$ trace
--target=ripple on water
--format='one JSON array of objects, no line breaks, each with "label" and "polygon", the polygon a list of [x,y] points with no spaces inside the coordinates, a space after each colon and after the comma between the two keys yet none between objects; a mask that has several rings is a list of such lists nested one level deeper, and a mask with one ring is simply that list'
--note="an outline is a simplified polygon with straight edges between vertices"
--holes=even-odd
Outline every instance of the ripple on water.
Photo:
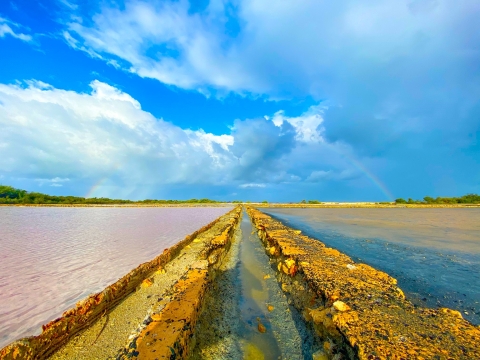
[{"label": "ripple on water", "polygon": [[189,234],[230,210],[230,207],[200,208],[66,208],[0,207],[0,347],[23,336],[39,334],[41,325],[59,316],[78,301],[92,293],[101,290],[141,263],[152,259]]}]

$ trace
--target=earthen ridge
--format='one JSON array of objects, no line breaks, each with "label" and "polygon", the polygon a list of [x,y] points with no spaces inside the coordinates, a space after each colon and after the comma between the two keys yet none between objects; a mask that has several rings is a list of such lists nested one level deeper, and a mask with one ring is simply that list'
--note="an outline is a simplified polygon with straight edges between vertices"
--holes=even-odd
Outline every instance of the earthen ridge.
[{"label": "earthen ridge", "polygon": [[[164,250],[162,254],[150,261],[140,265],[113,284],[109,286],[99,293],[93,294],[81,301],[73,308],[64,312],[62,316],[42,326],[42,334],[17,340],[0,350],[0,359],[45,359],[76,334],[86,328],[106,313],[110,311],[128,295],[134,291],[154,272],[176,257],[183,249],[198,237],[218,223],[223,221],[224,232],[210,244],[207,256],[207,261],[215,261],[210,256],[216,253],[220,254],[220,248],[226,245],[240,216],[241,206],[237,207],[186,237],[174,246]],[[185,283],[190,278],[197,277],[202,278],[205,270],[195,268],[190,271],[186,280],[181,280]],[[180,289],[182,281],[175,288]],[[202,299],[199,292],[197,298]]]},{"label": "earthen ridge", "polygon": [[480,329],[462,318],[461,314],[457,311],[445,308],[439,309],[418,308],[408,301],[394,278],[365,264],[354,263],[352,259],[336,250],[327,247],[319,241],[302,235],[300,231],[289,228],[254,208],[248,206],[247,211],[273,263],[277,269],[277,278],[283,290],[303,316],[314,328],[316,333],[324,344],[324,349],[329,359],[454,359],[480,359]]}]

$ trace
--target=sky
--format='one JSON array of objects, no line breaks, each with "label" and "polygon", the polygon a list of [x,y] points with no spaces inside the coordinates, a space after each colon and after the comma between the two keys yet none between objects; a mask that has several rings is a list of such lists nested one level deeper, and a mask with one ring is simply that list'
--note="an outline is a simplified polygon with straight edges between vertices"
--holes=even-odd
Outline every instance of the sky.
[{"label": "sky", "polygon": [[170,199],[209,198],[217,200],[274,201],[296,202],[305,199],[325,201],[390,201],[399,197],[420,199],[426,196],[459,196],[480,191],[480,2],[473,0],[307,0],[289,1],[245,0],[153,1],[5,0],[0,2],[0,183],[49,194],[132,199]]}]

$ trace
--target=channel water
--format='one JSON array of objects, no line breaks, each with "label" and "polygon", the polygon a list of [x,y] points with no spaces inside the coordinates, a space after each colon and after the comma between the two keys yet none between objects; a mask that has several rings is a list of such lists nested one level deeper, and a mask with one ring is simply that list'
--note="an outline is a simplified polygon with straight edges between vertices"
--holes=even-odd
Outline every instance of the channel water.
[{"label": "channel water", "polygon": [[248,215],[244,212],[242,216],[242,220],[228,255],[215,279],[214,286],[204,305],[204,311],[200,317],[196,332],[197,345],[189,359],[244,359],[248,360],[273,359],[312,359],[312,354],[319,350],[320,345],[315,343],[314,337],[302,318],[283,292],[276,278],[276,273],[264,248],[253,227]]},{"label": "channel water", "polygon": [[321,241],[328,246],[335,248],[351,257],[356,261],[365,263],[385,272],[398,280],[399,287],[405,291],[408,299],[418,306],[429,307],[446,307],[459,310],[465,318],[475,324],[480,324],[480,208],[453,208],[412,209],[312,208],[301,209],[277,208],[261,209],[285,224]]}]

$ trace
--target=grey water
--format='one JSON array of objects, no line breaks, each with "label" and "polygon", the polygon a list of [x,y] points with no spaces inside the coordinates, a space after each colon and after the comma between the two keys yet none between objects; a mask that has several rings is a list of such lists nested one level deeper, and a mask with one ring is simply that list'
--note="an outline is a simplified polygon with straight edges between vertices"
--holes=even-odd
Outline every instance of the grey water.
[{"label": "grey water", "polygon": [[301,230],[305,234],[321,241],[327,246],[335,248],[351,257],[355,261],[365,263],[387,273],[398,280],[399,287],[403,289],[408,299],[417,306],[428,307],[446,307],[459,310],[464,318],[475,324],[480,324],[480,209],[450,209],[446,208],[428,209],[371,209],[313,208],[307,209],[269,208],[262,210],[291,227]]},{"label": "grey water", "polygon": [[232,207],[150,208],[93,208],[17,207],[0,207],[0,348],[12,341],[21,337],[40,334],[42,325],[58,317],[77,302],[92,293],[100,291],[120,278],[141,263],[151,260],[189,234],[229,211]]},{"label": "grey water", "polygon": [[[286,296],[281,289],[281,285],[276,278],[276,271],[270,263],[269,258],[247,214],[244,212],[241,224],[242,240],[240,247],[238,269],[241,286],[240,309],[243,337],[247,339],[244,356],[247,359],[261,358],[268,359],[311,359],[314,352],[318,350],[318,344],[314,344],[314,338],[304,322],[301,315],[294,306],[289,304]],[[266,327],[265,333],[259,333],[259,323]],[[267,310],[269,305],[273,307],[271,311]]]}]

